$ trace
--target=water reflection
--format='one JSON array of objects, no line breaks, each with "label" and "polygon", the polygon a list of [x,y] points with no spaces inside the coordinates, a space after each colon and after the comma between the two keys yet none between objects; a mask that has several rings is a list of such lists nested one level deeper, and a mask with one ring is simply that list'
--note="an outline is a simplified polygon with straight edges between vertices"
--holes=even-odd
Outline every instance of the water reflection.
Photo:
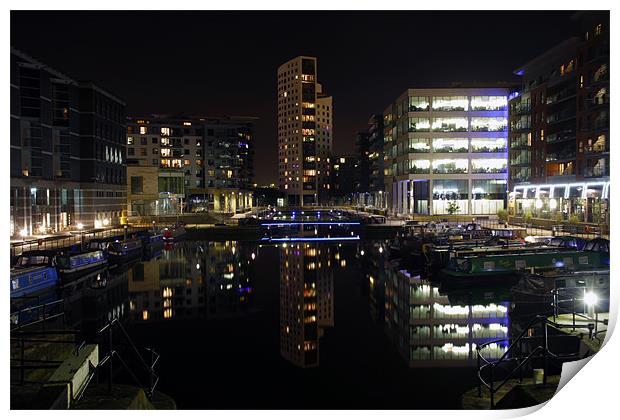
[{"label": "water reflection", "polygon": [[129,272],[129,298],[130,320],[140,322],[147,322],[197,317],[210,318],[233,316],[247,313],[251,307],[253,289],[251,269],[254,246],[245,246],[234,241],[217,242],[209,241],[181,242],[170,249],[164,250],[160,258],[136,263]]},{"label": "water reflection", "polygon": [[[475,362],[477,345],[497,339],[507,338],[509,334],[509,302],[482,299],[479,303],[471,302],[463,305],[461,296],[458,304],[450,301],[449,295],[441,293],[438,287],[421,278],[419,274],[411,274],[404,270],[400,271],[387,268],[385,279],[385,314],[386,332],[406,362],[412,367],[432,367],[467,366]],[[501,357],[507,347],[507,341],[490,347],[483,355],[489,358]]]},{"label": "water reflection", "polygon": [[280,353],[283,358],[297,366],[306,368],[319,366],[319,343],[325,329],[334,326],[333,262],[346,265],[346,259],[342,259],[338,250],[328,246],[318,246],[308,243],[285,245],[280,248]]}]

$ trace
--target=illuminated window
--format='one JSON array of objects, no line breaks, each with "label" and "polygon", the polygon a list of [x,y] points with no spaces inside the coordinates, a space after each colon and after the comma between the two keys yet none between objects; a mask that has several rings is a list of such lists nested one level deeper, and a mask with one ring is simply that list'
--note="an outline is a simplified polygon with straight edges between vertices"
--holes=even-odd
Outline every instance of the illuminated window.
[{"label": "illuminated window", "polygon": [[172,156],[172,150],[167,148],[162,148],[161,151],[161,156],[164,157],[168,157]]},{"label": "illuminated window", "polygon": [[475,111],[478,110],[488,111],[499,110],[507,110],[507,98],[504,96],[471,96],[471,109]]},{"label": "illuminated window", "polygon": [[442,132],[460,132],[467,131],[468,124],[467,123],[467,118],[461,117],[446,117],[444,118],[434,118],[432,124],[432,130]]},{"label": "illuminated window", "polygon": [[452,152],[461,153],[468,153],[468,139],[445,139],[439,138],[437,139],[433,139],[433,152],[440,153],[448,153]]},{"label": "illuminated window", "polygon": [[426,132],[430,131],[430,122],[429,118],[409,118],[409,131],[412,132]]},{"label": "illuminated window", "polygon": [[432,99],[433,103],[432,108],[433,110],[446,111],[468,111],[468,100],[466,96],[447,96],[445,97],[433,97]]},{"label": "illuminated window", "polygon": [[429,97],[409,97],[409,111],[428,111],[430,108],[430,102]]},{"label": "illuminated window", "polygon": [[467,173],[468,169],[468,159],[435,159],[432,163],[433,173],[440,174],[462,174]]},{"label": "illuminated window", "polygon": [[486,152],[495,153],[506,152],[507,150],[506,144],[507,142],[505,138],[472,138],[470,142],[471,144],[471,149],[472,153],[479,153]]},{"label": "illuminated window", "polygon": [[127,145],[133,145],[134,143],[134,138],[132,136],[128,136],[127,139]]},{"label": "illuminated window", "polygon": [[430,174],[430,169],[431,167],[430,160],[419,159],[417,160],[413,160],[409,161],[409,173],[412,174]]},{"label": "illuminated window", "polygon": [[139,130],[140,134],[147,134],[147,127],[145,126],[140,126]]},{"label": "illuminated window", "polygon": [[471,131],[480,132],[489,132],[506,131],[507,127],[507,119],[504,117],[471,117]]},{"label": "illuminated window", "polygon": [[507,159],[498,158],[496,159],[472,159],[471,162],[472,166],[471,167],[472,173],[507,173]]},{"label": "illuminated window", "polygon": [[160,131],[161,135],[168,136],[170,136],[170,128],[168,127],[161,127]]}]

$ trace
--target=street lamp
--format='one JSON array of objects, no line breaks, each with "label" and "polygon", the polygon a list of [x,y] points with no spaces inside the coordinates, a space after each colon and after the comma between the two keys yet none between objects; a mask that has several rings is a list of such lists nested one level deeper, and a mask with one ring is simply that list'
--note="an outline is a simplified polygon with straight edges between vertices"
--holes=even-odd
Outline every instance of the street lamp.
[{"label": "street lamp", "polygon": [[80,232],[80,236],[81,240],[80,242],[81,246],[80,249],[83,249],[84,247],[84,234],[83,230],[84,226],[82,223],[77,223],[77,227]]},{"label": "street lamp", "polygon": [[596,309],[596,306],[598,302],[598,296],[592,291],[586,292],[584,289],[584,296],[583,300],[586,307],[585,312],[589,315],[591,309],[594,313],[595,317],[594,328],[594,332],[597,333],[598,321],[598,313]]},{"label": "street lamp", "polygon": [[24,243],[25,239],[25,238],[28,234],[28,230],[25,226],[24,228],[20,230],[20,235],[22,236],[22,240]]}]

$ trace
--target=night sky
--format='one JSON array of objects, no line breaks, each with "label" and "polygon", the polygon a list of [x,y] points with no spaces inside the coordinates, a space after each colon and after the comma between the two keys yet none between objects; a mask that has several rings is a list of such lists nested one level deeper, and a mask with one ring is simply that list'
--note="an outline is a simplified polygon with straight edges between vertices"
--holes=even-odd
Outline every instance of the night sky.
[{"label": "night sky", "polygon": [[569,11],[542,12],[432,12],[410,11],[386,12],[218,12],[214,11],[178,12],[11,12],[11,45],[75,79],[91,80],[127,101],[127,115],[178,114],[215,116],[243,115],[260,117],[255,129],[255,150],[256,183],[263,184],[277,181],[276,92],[276,70],[279,65],[297,55],[318,56],[318,79],[326,92],[334,96],[334,153],[353,153],[356,132],[365,128],[370,115],[381,111],[406,88],[448,86],[453,82],[517,81],[511,70],[577,32]]}]

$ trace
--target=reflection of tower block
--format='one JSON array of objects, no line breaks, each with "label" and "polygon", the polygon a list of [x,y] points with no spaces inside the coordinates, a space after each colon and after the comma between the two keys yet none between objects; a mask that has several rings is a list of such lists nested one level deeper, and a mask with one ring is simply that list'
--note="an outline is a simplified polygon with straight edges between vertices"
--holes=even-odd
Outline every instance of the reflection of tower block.
[{"label": "reflection of tower block", "polygon": [[328,250],[316,248],[308,244],[297,244],[282,248],[280,252],[280,332],[281,356],[292,363],[300,367],[316,367],[319,363],[319,338],[322,334],[322,327],[334,326],[333,285],[333,279],[330,266]]}]

